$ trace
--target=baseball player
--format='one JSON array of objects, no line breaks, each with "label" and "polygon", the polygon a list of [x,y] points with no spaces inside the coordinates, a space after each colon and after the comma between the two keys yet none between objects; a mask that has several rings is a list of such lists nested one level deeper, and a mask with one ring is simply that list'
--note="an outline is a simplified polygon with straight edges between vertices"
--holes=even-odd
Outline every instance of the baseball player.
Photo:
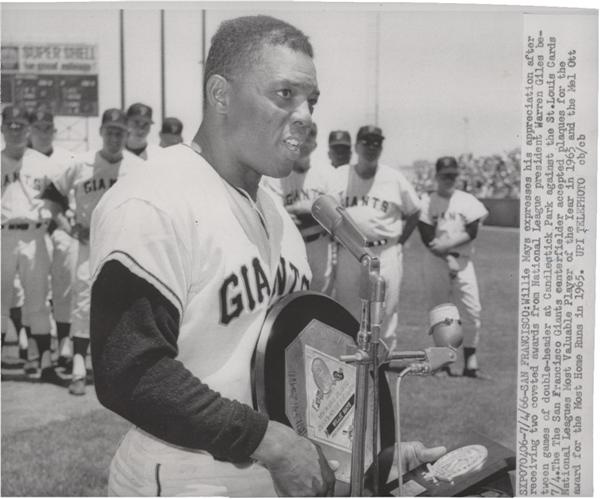
[{"label": "baseball player", "polygon": [[338,168],[343,165],[350,164],[352,154],[351,145],[351,137],[349,132],[344,130],[335,130],[329,133],[329,147],[328,154],[331,164],[334,168]]},{"label": "baseball player", "polygon": [[154,123],[152,119],[152,108],[142,103],[134,103],[127,109],[127,122],[129,130],[126,146],[126,150],[144,160],[152,159],[160,154],[161,148],[147,143],[147,139],[150,131],[151,125]]},{"label": "baseball player", "polygon": [[464,338],[463,343],[465,364],[463,372],[464,376],[479,378],[484,377],[479,370],[476,354],[481,325],[480,317],[481,309],[476,273],[471,259],[474,249],[472,242],[476,237],[480,225],[489,213],[484,205],[472,195],[456,188],[456,180],[459,174],[459,167],[454,157],[443,157],[438,159],[435,165],[437,188],[430,196],[424,195],[423,208],[418,226],[421,237],[429,251],[425,253],[424,276],[431,307],[450,301],[454,302],[459,310],[462,322]]},{"label": "baseball player", "polygon": [[108,495],[313,496],[332,492],[335,476],[320,451],[312,442],[252,409],[250,370],[252,354],[266,311],[280,297],[308,287],[310,273],[302,238],[285,210],[260,183],[261,176],[283,177],[289,174],[307,136],[318,91],[311,44],[299,30],[287,23],[262,15],[224,21],[213,37],[204,72],[204,106],[202,123],[190,146],[173,145],[169,158],[178,168],[153,168],[126,176],[99,203],[92,222],[92,352],[98,400],[136,425],[124,438],[111,464]]},{"label": "baseball player", "polygon": [[173,117],[166,117],[163,121],[160,133],[159,132],[160,140],[159,146],[164,148],[184,142],[183,141],[182,133],[183,129],[183,125],[181,121],[177,118]]},{"label": "baseball player", "polygon": [[[68,392],[74,395],[83,395],[85,391],[86,366],[85,361],[89,344],[90,271],[89,266],[89,232],[92,212],[101,198],[125,171],[129,172],[145,164],[139,158],[123,151],[128,133],[127,119],[124,113],[117,109],[107,109],[102,116],[100,134],[102,138],[102,150],[84,155],[53,179],[52,183],[44,193],[43,197],[53,202],[56,222],[61,229],[66,230],[77,240],[77,256],[75,278],[73,285],[72,333],[73,343],[73,359],[72,378]],[[75,224],[71,227],[64,215],[71,194],[75,202],[74,210]]]},{"label": "baseball player", "polygon": [[26,326],[27,335],[36,342],[39,355],[38,366],[41,370],[41,381],[58,383],[62,381],[52,367],[50,335],[51,326],[48,302],[48,279],[50,268],[50,257],[46,241],[46,232],[50,218],[50,213],[45,204],[38,196],[48,183],[48,177],[52,175],[53,163],[45,156],[27,147],[30,131],[30,117],[25,108],[18,106],[7,106],[2,112],[2,130],[5,146],[1,154],[2,183],[1,220],[2,249],[1,256],[2,267],[1,282],[2,321],[1,325],[2,343],[6,334],[16,275],[18,274],[24,291],[23,322]]},{"label": "baseball player", "polygon": [[327,234],[311,215],[311,207],[316,198],[323,194],[338,194],[331,170],[318,166],[312,166],[310,157],[316,148],[317,126],[313,123],[306,141],[300,148],[300,158],[294,162],[291,174],[283,178],[265,177],[265,186],[276,194],[298,227],[305,243],[308,260],[312,275],[310,289],[331,295],[331,289],[333,273],[332,264],[332,251],[333,243]]},{"label": "baseball player", "polygon": [[[367,245],[381,261],[381,275],[385,278],[386,284],[385,314],[382,324],[382,337],[391,349],[395,346],[398,317],[397,309],[402,275],[402,246],[417,225],[420,209],[420,201],[413,187],[399,171],[378,163],[383,147],[384,135],[379,127],[369,125],[359,128],[355,149],[358,156],[357,163],[340,167],[338,171],[343,178],[341,202],[368,240]],[[360,283],[361,266],[348,250],[339,246],[334,288],[335,298],[359,319],[361,309],[358,291]]]},{"label": "baseball player", "polygon": [[[51,274],[52,311],[55,319],[59,353],[58,362],[59,367],[67,367],[70,362],[70,346],[68,342],[71,324],[72,286],[77,258],[77,247],[76,242],[66,231],[56,228],[56,223],[51,223],[49,231],[53,249],[52,253]],[[75,159],[74,153],[53,144],[56,131],[54,124],[54,116],[50,110],[40,109],[32,114],[31,135],[30,139],[32,148],[48,157],[55,163],[57,172],[63,172]],[[73,200],[69,198],[69,205],[64,208],[71,209],[73,205]]]}]

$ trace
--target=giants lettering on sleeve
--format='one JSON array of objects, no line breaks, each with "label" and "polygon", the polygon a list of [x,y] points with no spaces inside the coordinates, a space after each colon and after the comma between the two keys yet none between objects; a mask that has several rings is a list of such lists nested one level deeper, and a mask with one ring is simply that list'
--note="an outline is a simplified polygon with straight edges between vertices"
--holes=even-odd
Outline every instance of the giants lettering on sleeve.
[{"label": "giants lettering on sleeve", "polygon": [[309,288],[309,282],[307,277],[299,271],[297,267],[282,257],[279,264],[274,285],[272,290],[266,274],[263,269],[259,259],[255,257],[250,265],[242,265],[238,272],[232,272],[224,281],[220,288],[219,294],[220,310],[220,322],[226,325],[246,311],[252,312],[257,306],[263,304],[268,305],[270,298]]}]

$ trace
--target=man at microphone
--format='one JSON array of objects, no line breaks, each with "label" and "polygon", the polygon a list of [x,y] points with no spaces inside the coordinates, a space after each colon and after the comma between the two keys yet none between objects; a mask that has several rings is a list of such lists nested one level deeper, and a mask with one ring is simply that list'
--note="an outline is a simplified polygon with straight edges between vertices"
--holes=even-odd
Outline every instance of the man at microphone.
[{"label": "man at microphone", "polygon": [[[101,403],[134,424],[121,442],[111,463],[108,492],[109,496],[203,496],[248,497],[332,495],[335,482],[333,467],[316,444],[253,408],[251,389],[251,365],[254,348],[269,307],[281,297],[308,287],[310,272],[302,239],[286,212],[260,184],[262,175],[280,178],[288,175],[310,130],[312,111],[320,96],[309,38],[292,25],[268,16],[247,16],[223,21],[213,37],[204,69],[202,122],[190,145],[172,145],[169,157],[177,169],[154,168],[129,174],[109,190],[94,211],[91,236],[92,256],[91,338],[96,390]],[[446,450],[412,443],[403,445],[401,457],[407,468],[439,457]]]},{"label": "man at microphone", "polygon": [[[367,247],[379,258],[381,266],[381,274],[386,280],[386,293],[385,308],[382,326],[382,337],[390,348],[394,348],[398,316],[397,310],[402,274],[402,246],[414,230],[418,222],[420,211],[420,201],[413,187],[399,171],[379,163],[384,139],[381,128],[370,125],[360,127],[357,136],[355,150],[358,156],[357,163],[343,166],[338,169],[344,189],[341,195],[340,202],[367,240]],[[339,251],[336,273],[334,280],[334,297],[359,320],[361,309],[358,290],[360,285],[361,269],[355,257],[347,248],[341,247]]]}]

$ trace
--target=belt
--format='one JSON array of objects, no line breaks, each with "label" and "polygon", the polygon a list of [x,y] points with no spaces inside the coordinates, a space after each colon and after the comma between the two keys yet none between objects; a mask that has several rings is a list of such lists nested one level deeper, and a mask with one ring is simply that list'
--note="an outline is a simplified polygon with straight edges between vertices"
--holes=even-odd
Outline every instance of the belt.
[{"label": "belt", "polygon": [[15,223],[1,224],[0,228],[3,230],[7,229],[10,230],[21,230],[38,229],[48,224],[45,222],[39,222],[35,223]]},{"label": "belt", "polygon": [[373,241],[369,241],[366,243],[366,247],[373,247],[382,246],[388,243],[388,239],[382,239],[380,240]]},{"label": "belt", "polygon": [[326,234],[322,233],[313,234],[309,235],[303,237],[305,243],[307,243],[315,241],[324,235]]}]

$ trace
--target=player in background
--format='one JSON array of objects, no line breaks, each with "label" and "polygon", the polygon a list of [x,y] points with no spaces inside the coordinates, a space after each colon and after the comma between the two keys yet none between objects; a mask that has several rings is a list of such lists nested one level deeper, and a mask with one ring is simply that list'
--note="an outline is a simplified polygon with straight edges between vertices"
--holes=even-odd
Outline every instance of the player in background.
[{"label": "player in background", "polygon": [[301,234],[306,245],[307,256],[312,274],[310,289],[331,295],[333,281],[332,254],[333,244],[329,236],[313,217],[311,213],[312,204],[318,196],[325,194],[340,195],[334,181],[335,177],[331,169],[322,165],[311,165],[311,155],[317,147],[317,125],[313,123],[306,141],[300,148],[300,157],[294,164],[291,172],[288,176],[281,178],[264,177],[264,185],[275,193],[282,202],[286,210],[292,217]]},{"label": "player in background", "polygon": [[[68,389],[72,395],[83,395],[85,391],[86,367],[85,363],[89,342],[90,277],[89,262],[89,237],[92,212],[102,197],[114,184],[124,171],[130,171],[145,164],[136,156],[123,152],[128,134],[128,127],[126,115],[118,109],[107,109],[102,116],[100,134],[102,138],[102,147],[100,151],[82,155],[64,171],[55,177],[42,196],[52,202],[54,218],[60,229],[67,231],[77,240],[77,257],[75,277],[73,285],[72,337],[73,341],[73,358],[72,379]],[[72,196],[74,200],[74,226],[70,225],[65,213],[68,208],[68,199]]]},{"label": "player in background", "polygon": [[352,154],[351,145],[352,147],[350,132],[343,130],[336,130],[329,133],[329,147],[328,154],[331,164],[334,168],[338,168],[343,165],[350,164]]},{"label": "player in background", "polygon": [[[52,242],[51,277],[51,291],[53,316],[56,323],[56,329],[58,344],[58,366],[65,368],[69,367],[72,354],[69,339],[71,324],[72,298],[72,288],[77,258],[77,246],[75,240],[63,229],[58,228],[55,222],[51,221],[48,231]],[[54,117],[51,111],[41,108],[32,114],[30,143],[32,148],[51,159],[56,165],[55,169],[57,173],[64,171],[76,159],[73,152],[55,145],[54,142],[56,130],[54,122]],[[69,199],[68,213],[72,215],[73,199]]]},{"label": "player in background", "polygon": [[[340,167],[338,171],[341,176],[343,189],[341,202],[367,239],[367,246],[379,257],[381,264],[381,275],[385,278],[386,286],[385,313],[382,325],[382,337],[391,349],[395,346],[398,320],[398,305],[402,275],[402,246],[409,237],[417,225],[420,211],[420,201],[412,185],[399,171],[378,162],[383,149],[384,135],[379,127],[369,125],[359,128],[355,148],[358,158],[356,163]],[[352,254],[343,247],[338,246],[338,258],[334,286],[335,298],[359,320],[361,308],[358,292],[362,267]]]},{"label": "player in background", "polygon": [[23,321],[29,340],[35,341],[39,354],[38,365],[41,381],[61,384],[61,380],[52,366],[51,349],[51,317],[47,299],[49,288],[50,257],[46,240],[46,232],[51,215],[44,202],[37,197],[48,183],[48,176],[52,175],[53,163],[45,156],[27,147],[30,133],[30,117],[25,108],[18,106],[7,106],[2,112],[2,130],[5,146],[1,154],[2,184],[1,213],[1,230],[2,242],[1,261],[2,265],[1,280],[2,321],[1,326],[2,344],[6,335],[16,273],[24,290]]},{"label": "player in background", "polygon": [[166,117],[163,121],[160,133],[159,132],[160,140],[160,147],[164,148],[184,142],[183,141],[182,133],[183,129],[183,124],[178,118],[172,117]]},{"label": "player in background", "polygon": [[476,354],[481,328],[481,307],[477,279],[472,259],[474,251],[473,240],[477,237],[478,229],[488,214],[484,205],[472,195],[456,188],[456,180],[460,172],[456,159],[452,157],[443,157],[438,159],[435,166],[437,187],[436,191],[423,197],[423,207],[418,227],[423,242],[429,250],[425,253],[424,270],[425,283],[429,296],[429,309],[439,304],[451,301],[457,306],[462,321],[463,331],[464,366],[463,375],[468,377],[485,378],[480,372]]},{"label": "player in background", "polygon": [[[177,168],[152,168],[129,175],[117,184],[100,203],[92,218],[92,350],[97,394],[100,402],[135,424],[122,441],[111,464],[108,492],[111,496],[159,495],[232,496],[311,496],[332,494],[335,479],[325,457],[314,443],[252,408],[251,363],[256,342],[269,307],[285,294],[309,287],[310,272],[301,236],[285,210],[259,182],[263,175],[282,178],[290,173],[308,133],[313,109],[319,94],[311,46],[305,35],[288,23],[266,16],[248,16],[224,21],[214,34],[204,70],[202,123],[190,146],[172,146],[168,157]],[[416,462],[425,457],[439,457],[440,451],[412,446],[407,451]]]},{"label": "player in background", "polygon": [[126,150],[144,160],[152,160],[160,154],[161,148],[148,143],[148,136],[150,132],[151,126],[154,123],[152,119],[152,108],[142,103],[134,103],[127,109],[127,122],[129,133],[126,146]]}]

